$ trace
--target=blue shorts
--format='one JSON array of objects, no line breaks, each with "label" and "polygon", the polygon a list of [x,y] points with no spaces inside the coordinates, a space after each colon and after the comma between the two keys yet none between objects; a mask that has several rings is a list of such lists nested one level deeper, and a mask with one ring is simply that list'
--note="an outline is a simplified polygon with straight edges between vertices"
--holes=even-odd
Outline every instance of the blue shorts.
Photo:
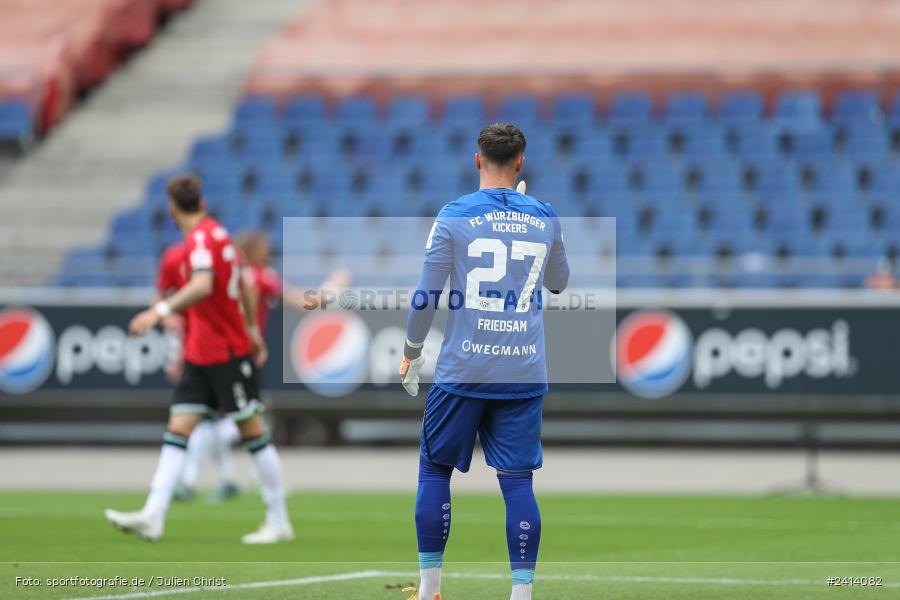
[{"label": "blue shorts", "polygon": [[542,467],[542,448],[540,438],[542,419],[543,396],[516,400],[471,398],[452,394],[434,385],[430,389],[426,404],[420,445],[422,456],[434,463],[452,466],[462,472],[467,472],[470,467],[476,436],[480,439],[488,465],[500,471],[513,472],[529,472]]}]

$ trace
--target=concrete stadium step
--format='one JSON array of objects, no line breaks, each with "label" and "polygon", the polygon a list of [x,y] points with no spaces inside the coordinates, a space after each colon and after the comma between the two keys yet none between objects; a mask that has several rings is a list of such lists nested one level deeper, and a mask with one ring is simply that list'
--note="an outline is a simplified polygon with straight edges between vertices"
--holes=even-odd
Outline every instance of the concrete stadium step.
[{"label": "concrete stadium step", "polygon": [[175,167],[185,158],[195,137],[225,129],[248,68],[259,49],[308,3],[277,0],[202,0],[186,13],[178,16],[146,47],[80,104],[67,120],[24,159],[4,163],[0,185],[0,286],[35,282],[36,273],[54,273],[66,250],[76,246],[93,245],[103,241],[114,213],[139,203],[149,176],[160,170]]}]

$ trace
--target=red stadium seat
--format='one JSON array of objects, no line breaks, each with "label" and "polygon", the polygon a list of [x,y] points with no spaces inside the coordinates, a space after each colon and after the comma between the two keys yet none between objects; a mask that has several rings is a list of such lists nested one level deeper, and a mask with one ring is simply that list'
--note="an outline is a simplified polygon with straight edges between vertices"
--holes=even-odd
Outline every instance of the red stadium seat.
[{"label": "red stadium seat", "polygon": [[98,84],[134,49],[145,44],[154,34],[159,17],[188,6],[189,0],[44,0],[0,0],[0,97],[29,101],[36,116],[35,127],[40,132],[47,130],[64,116],[80,93]]}]

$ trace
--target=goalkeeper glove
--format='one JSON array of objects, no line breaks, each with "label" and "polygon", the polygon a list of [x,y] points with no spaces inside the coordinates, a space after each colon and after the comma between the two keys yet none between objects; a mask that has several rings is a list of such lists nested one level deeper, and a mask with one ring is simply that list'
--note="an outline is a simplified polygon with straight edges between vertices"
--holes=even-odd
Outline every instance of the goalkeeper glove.
[{"label": "goalkeeper glove", "polygon": [[423,343],[417,344],[412,343],[407,340],[404,351],[404,355],[399,368],[399,372],[404,389],[412,396],[417,396],[419,387],[419,373],[425,361],[422,351]]}]

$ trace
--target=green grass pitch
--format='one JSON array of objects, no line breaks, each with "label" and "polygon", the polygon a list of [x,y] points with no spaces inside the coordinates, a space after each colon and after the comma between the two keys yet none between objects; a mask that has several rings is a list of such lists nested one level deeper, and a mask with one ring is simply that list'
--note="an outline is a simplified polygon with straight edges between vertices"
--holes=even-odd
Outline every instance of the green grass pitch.
[{"label": "green grass pitch", "polygon": [[[142,503],[142,494],[0,492],[0,598],[156,597],[197,598],[407,600],[398,587],[415,582],[417,573],[412,494],[293,494],[289,500],[298,539],[287,545],[244,547],[238,537],[256,528],[262,514],[260,499],[253,493],[222,505],[209,505],[202,500],[172,506],[164,540],[150,544],[114,530],[102,517],[103,508],[135,509]],[[538,600],[649,599],[713,599],[900,598],[900,500],[865,498],[542,495],[540,499],[544,522],[535,596]],[[503,503],[498,495],[454,495],[453,529],[445,559],[445,600],[509,598]],[[48,587],[47,578],[89,577],[127,578],[127,587]],[[882,587],[826,586],[826,578],[881,578]],[[231,589],[195,589],[194,578],[224,578]],[[42,587],[16,585],[16,578],[39,577]],[[156,576],[188,580],[166,587],[155,584]],[[131,587],[131,578],[144,578],[144,586]]]}]

